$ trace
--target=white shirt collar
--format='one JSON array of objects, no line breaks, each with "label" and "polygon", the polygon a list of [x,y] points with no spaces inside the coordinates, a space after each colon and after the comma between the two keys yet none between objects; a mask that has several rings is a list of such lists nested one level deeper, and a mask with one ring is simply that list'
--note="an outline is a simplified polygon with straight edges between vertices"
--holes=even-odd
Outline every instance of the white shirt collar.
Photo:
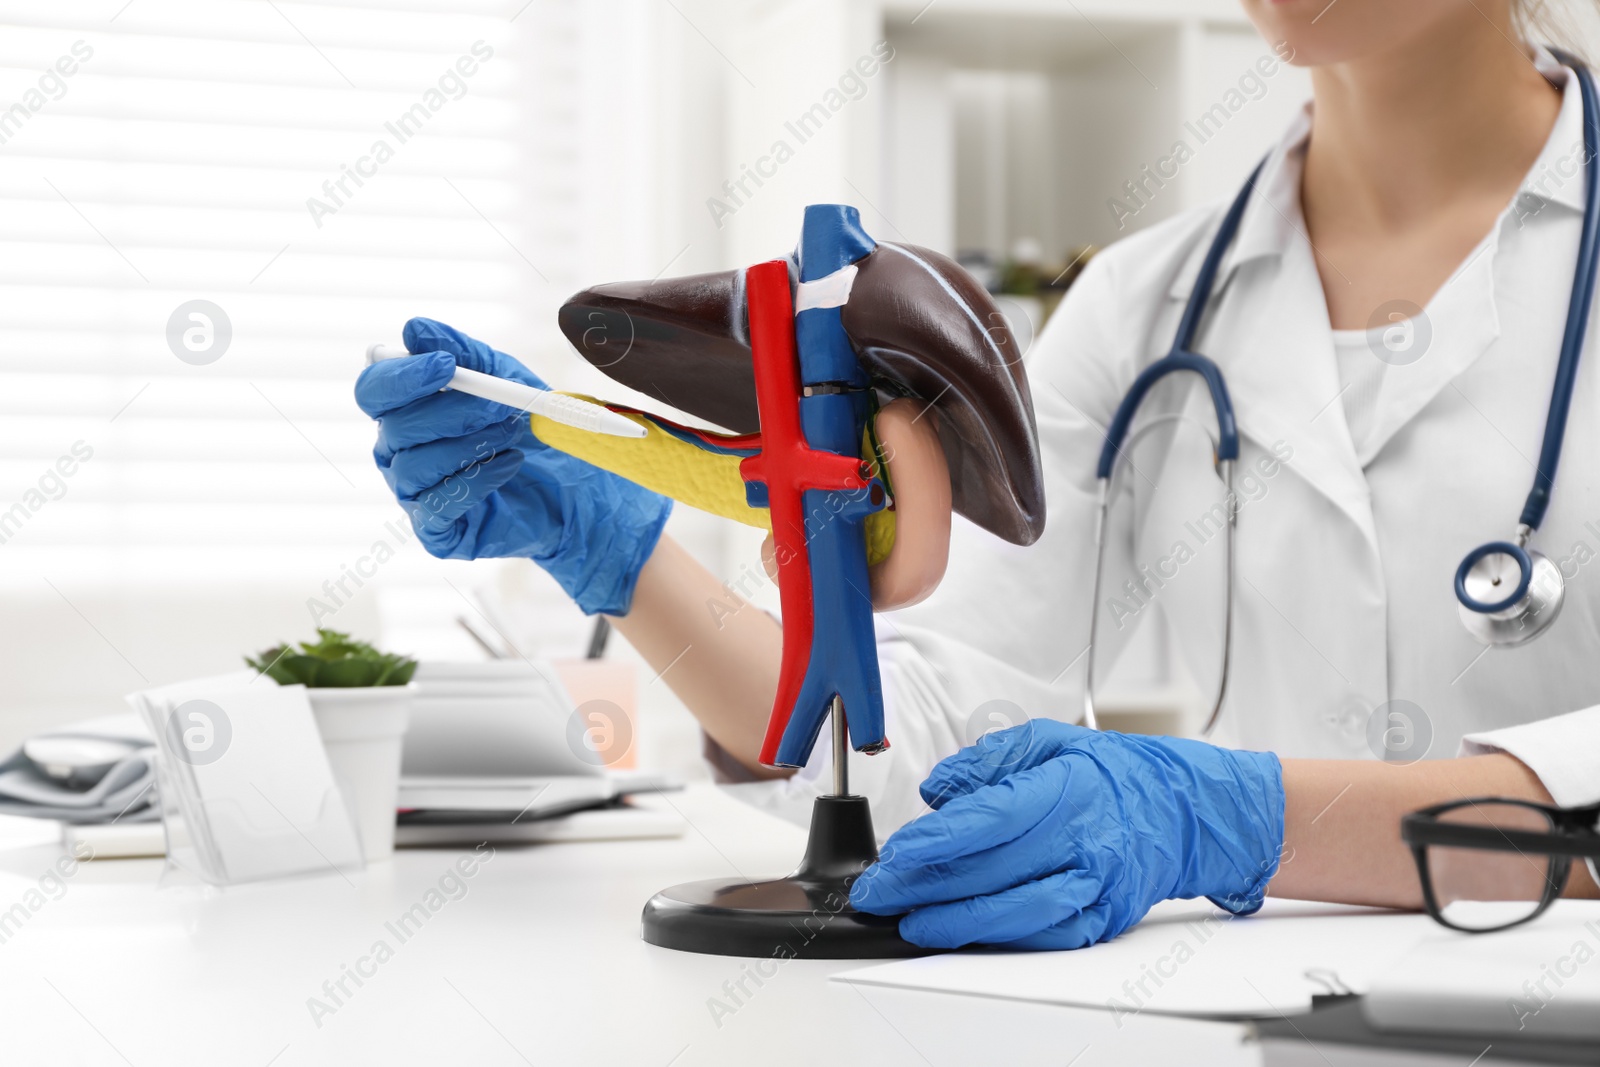
[{"label": "white shirt collar", "polygon": [[[1220,293],[1236,268],[1257,258],[1280,255],[1292,237],[1304,234],[1305,225],[1300,203],[1300,189],[1306,145],[1311,131],[1311,101],[1306,102],[1267,155],[1255,191],[1241,219],[1238,233],[1218,272],[1213,293]],[[1544,204],[1560,205],[1582,214],[1585,184],[1582,102],[1577,80],[1545,47],[1537,47],[1531,59],[1541,74],[1564,91],[1556,122],[1539,156],[1523,181],[1510,209],[1523,218],[1538,212]],[[1210,241],[1213,227],[1174,279],[1169,296],[1186,299]]]},{"label": "white shirt collar", "polygon": [[1536,68],[1553,84],[1563,87],[1563,100],[1556,122],[1544,147],[1519,189],[1516,203],[1520,209],[1529,198],[1564,206],[1580,214],[1584,211],[1585,178],[1582,98],[1577,79],[1555,59],[1548,49],[1542,47],[1535,50],[1534,61]]}]

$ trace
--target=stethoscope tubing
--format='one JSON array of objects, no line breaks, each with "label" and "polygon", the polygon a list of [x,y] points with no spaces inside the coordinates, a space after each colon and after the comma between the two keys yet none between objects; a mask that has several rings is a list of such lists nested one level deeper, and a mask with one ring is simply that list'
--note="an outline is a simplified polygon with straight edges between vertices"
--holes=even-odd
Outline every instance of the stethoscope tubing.
[{"label": "stethoscope tubing", "polygon": [[1600,150],[1600,103],[1591,74],[1580,61],[1565,52],[1553,51],[1555,56],[1572,70],[1578,81],[1583,107],[1583,134],[1587,160],[1585,204],[1572,293],[1533,487],[1529,494],[1519,521],[1531,531],[1538,529],[1547,510],[1564,439],[1596,281],[1597,265],[1600,261],[1600,185],[1595,172],[1597,154]]},{"label": "stethoscope tubing", "polygon": [[[1223,647],[1216,695],[1201,732],[1202,737],[1208,737],[1217,723],[1228,686],[1235,586],[1237,502],[1233,489],[1234,459],[1219,459],[1215,462],[1224,490],[1223,504],[1226,510]],[[1098,642],[1099,612],[1098,608],[1104,571],[1105,531],[1115,490],[1115,468],[1099,481],[1100,489],[1095,540],[1096,560],[1091,601],[1096,607],[1092,614],[1089,641],[1084,653],[1087,657],[1083,706],[1083,724],[1091,729],[1098,729],[1098,718],[1094,702],[1094,672],[1093,651]],[[1140,438],[1163,425],[1187,420],[1183,414],[1169,414],[1152,419],[1141,426],[1125,444],[1124,451],[1130,451]],[[1213,439],[1213,454],[1220,452],[1220,445]]]}]

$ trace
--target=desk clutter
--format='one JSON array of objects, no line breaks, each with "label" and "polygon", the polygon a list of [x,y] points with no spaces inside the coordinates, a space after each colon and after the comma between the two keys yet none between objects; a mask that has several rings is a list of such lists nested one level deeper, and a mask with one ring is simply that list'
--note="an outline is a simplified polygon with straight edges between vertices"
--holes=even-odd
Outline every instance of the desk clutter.
[{"label": "desk clutter", "polygon": [[125,714],[89,720],[32,737],[0,764],[0,813],[57,820],[67,824],[144,823],[160,819],[154,790],[155,774],[153,741],[137,716]]},{"label": "desk clutter", "polygon": [[685,825],[675,814],[641,808],[627,801],[633,795],[675,787],[669,780],[633,770],[636,731],[631,703],[631,673],[597,659],[559,663],[505,659],[482,663],[425,663],[417,674],[418,691],[405,744],[399,791],[397,843],[406,846],[570,840],[588,837],[678,836]]},{"label": "desk clutter", "polygon": [[[595,660],[578,688],[552,663],[500,660],[480,663],[421,663],[403,686],[312,686],[250,670],[143,691],[129,697],[135,713],[75,724],[30,739],[0,765],[0,813],[56,820],[69,853],[84,858],[154,855],[214,886],[353,872],[401,847],[448,848],[683,836],[686,824],[673,803],[652,804],[638,797],[675,784],[630,767],[635,729],[627,702],[593,694],[623,694]],[[1271,899],[1257,917],[1236,918],[1202,901],[1167,901],[1121,938],[1069,953],[959,952],[853,970],[833,977],[840,983],[1102,1009],[1121,1024],[1143,1013],[1247,1024],[1247,1038],[1265,1065],[1600,1064],[1600,901],[1560,900],[1536,922],[1480,936],[1443,929],[1425,914]]]},{"label": "desk clutter", "polygon": [[[353,869],[389,856],[395,847],[444,847],[488,841],[508,844],[682,835],[685,823],[672,810],[636,805],[630,797],[677,786],[658,776],[612,766],[632,762],[632,711],[601,697],[578,704],[550,662],[422,663],[405,685],[305,685],[283,670],[238,672],[141,691],[128,697],[133,712],[75,724],[31,738],[0,765],[0,813],[58,821],[64,845],[78,855],[102,859],[165,855],[171,864],[215,886]],[[575,678],[581,692],[626,693],[591,662]]]}]

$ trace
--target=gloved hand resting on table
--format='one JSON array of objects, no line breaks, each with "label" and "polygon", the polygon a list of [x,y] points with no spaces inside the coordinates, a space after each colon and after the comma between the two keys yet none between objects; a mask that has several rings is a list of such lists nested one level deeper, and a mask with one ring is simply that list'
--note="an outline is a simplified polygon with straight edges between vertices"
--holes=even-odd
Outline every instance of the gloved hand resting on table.
[{"label": "gloved hand resting on table", "polygon": [[549,572],[586,613],[626,614],[639,573],[655,546],[671,509],[671,500],[547,446],[532,435],[528,413],[457,391],[442,391],[458,365],[541,388],[549,388],[516,360],[443,324],[415,317],[404,327],[403,338],[413,357],[380,362],[364,369],[354,390],[359,407],[380,423],[374,458],[428,553],[440,558],[530,557]]},{"label": "gloved hand resting on table", "polygon": [[923,947],[952,948],[976,942],[1032,949],[1073,949],[1113,938],[1139,921],[1154,904],[1166,899],[1204,896],[1236,915],[1258,910],[1283,848],[1285,796],[1276,755],[1225,749],[1197,741],[1099,732],[1050,720],[1035,720],[991,735],[939,763],[921,787],[922,798],[935,810],[896,831],[886,843],[879,861],[854,881],[849,898],[857,911],[902,915],[901,936]]}]

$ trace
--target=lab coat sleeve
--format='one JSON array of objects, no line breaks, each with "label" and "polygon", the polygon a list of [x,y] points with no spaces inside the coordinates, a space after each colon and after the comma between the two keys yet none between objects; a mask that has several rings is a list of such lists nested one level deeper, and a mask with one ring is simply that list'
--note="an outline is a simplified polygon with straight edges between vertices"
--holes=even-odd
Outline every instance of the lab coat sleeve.
[{"label": "lab coat sleeve", "polygon": [[[935,764],[991,729],[1039,716],[1076,722],[1082,713],[1081,685],[1088,634],[1098,492],[1094,470],[1108,420],[1131,374],[1132,356],[1123,348],[1115,312],[1118,302],[1111,254],[1090,262],[1026,358],[1042,453],[1047,519],[1041,541],[1026,548],[1008,544],[958,518],[954,525],[949,570],[939,589],[922,605],[876,617],[889,749],[881,754],[850,758],[851,791],[872,799],[875,829],[881,838],[926,810],[917,788]],[[809,764],[787,780],[729,787],[749,801],[802,824],[808,819],[811,799],[831,787],[831,746],[818,743]],[[1108,554],[1108,569],[1117,565],[1117,553],[1132,554],[1125,545]]]},{"label": "lab coat sleeve", "polygon": [[1494,752],[1505,752],[1517,758],[1534,772],[1559,807],[1579,807],[1600,803],[1600,706],[1511,727],[1467,735],[1462,741],[1461,755],[1476,755]]}]

